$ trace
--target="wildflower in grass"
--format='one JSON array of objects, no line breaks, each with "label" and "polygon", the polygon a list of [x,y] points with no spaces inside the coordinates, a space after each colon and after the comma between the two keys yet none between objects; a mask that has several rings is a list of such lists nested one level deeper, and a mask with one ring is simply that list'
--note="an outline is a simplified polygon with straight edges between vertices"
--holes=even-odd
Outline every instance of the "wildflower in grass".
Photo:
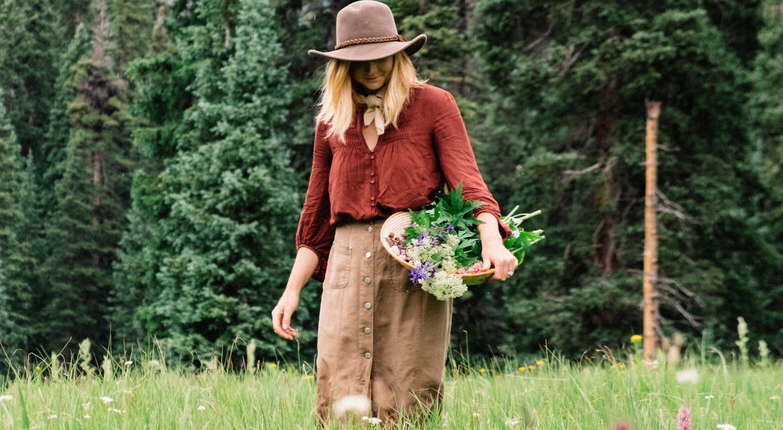
[{"label": "wildflower in grass", "polygon": [[129,360],[124,363],[125,366],[129,366],[133,364],[133,361]]},{"label": "wildflower in grass", "polygon": [[480,414],[479,413],[474,411],[472,414],[473,417],[475,418],[479,418],[480,416]]},{"label": "wildflower in grass", "polygon": [[545,362],[544,360],[538,360],[537,362],[536,360],[536,365],[541,366],[542,366],[546,363]]},{"label": "wildflower in grass", "polygon": [[53,414],[49,416],[48,419],[50,419],[50,420],[58,418],[57,414]]},{"label": "wildflower in grass", "polygon": [[487,371],[486,370],[485,368],[481,368],[480,367],[479,372],[483,373]]},{"label": "wildflower in grass", "polygon": [[307,374],[302,376],[302,379],[306,380],[310,380],[314,379],[314,375],[310,374]]},{"label": "wildflower in grass", "polygon": [[710,400],[708,399],[714,399],[714,396],[712,395],[708,395],[703,398]]},{"label": "wildflower in grass", "polygon": [[770,397],[770,400],[780,400],[780,396],[774,395]]},{"label": "wildflower in grass", "polygon": [[101,399],[104,403],[105,404],[112,402],[113,400],[112,398],[104,396],[105,397],[100,397],[100,401]]},{"label": "wildflower in grass", "polygon": [[683,406],[678,412],[677,417],[677,430],[692,430],[692,424],[691,413],[689,409]]},{"label": "wildflower in grass", "polygon": [[200,411],[202,411],[206,409],[205,406],[201,405],[196,408]]},{"label": "wildflower in grass", "polygon": [[614,428],[614,430],[631,430],[631,428],[629,424],[625,423],[617,423]]},{"label": "wildflower in grass", "polygon": [[527,370],[528,369],[524,366],[521,366],[517,369],[521,372],[523,372]]},{"label": "wildflower in grass", "polygon": [[13,399],[13,396],[11,395],[4,395],[0,396],[0,402],[7,401],[9,401]]},{"label": "wildflower in grass", "polygon": [[89,419],[92,417],[88,414],[87,414],[85,415],[84,416],[85,419]]},{"label": "wildflower in grass", "polygon": [[374,417],[363,416],[362,419],[363,421],[367,421],[370,425],[374,426],[381,423],[381,419]]},{"label": "wildflower in grass", "polygon": [[640,335],[636,334],[630,337],[630,341],[634,344],[642,341],[643,339],[644,338]]},{"label": "wildflower in grass", "polygon": [[691,368],[692,369],[687,369],[676,372],[676,378],[677,382],[681,384],[688,383],[696,383],[699,379],[699,375],[697,369]]},{"label": "wildflower in grass", "polygon": [[358,416],[365,416],[369,415],[371,407],[371,402],[367,397],[360,395],[348,395],[336,402],[333,407],[334,413],[338,418],[343,416],[348,412],[352,412]]},{"label": "wildflower in grass", "polygon": [[736,427],[730,424],[720,424],[716,426],[718,427],[717,428],[721,430],[736,430]]},{"label": "wildflower in grass", "polygon": [[268,362],[267,367],[273,369],[277,368],[277,364],[275,363],[269,363]]},{"label": "wildflower in grass", "polygon": [[537,367],[534,365],[530,365],[529,364],[528,369],[533,370]]},{"label": "wildflower in grass", "polygon": [[519,424],[519,419],[517,418],[511,418],[506,421],[505,424],[509,426],[515,426]]},{"label": "wildflower in grass", "polygon": [[120,414],[125,413],[125,411],[117,409],[111,408],[106,409],[110,412],[112,412]]}]

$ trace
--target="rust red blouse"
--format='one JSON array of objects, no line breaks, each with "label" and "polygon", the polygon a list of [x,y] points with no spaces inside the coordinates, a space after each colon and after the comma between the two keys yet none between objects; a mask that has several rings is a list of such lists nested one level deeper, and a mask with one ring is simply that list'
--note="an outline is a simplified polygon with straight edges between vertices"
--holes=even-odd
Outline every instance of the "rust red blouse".
[{"label": "rust red blouse", "polygon": [[[417,210],[434,199],[435,193],[446,183],[450,189],[463,182],[463,195],[468,200],[485,202],[474,214],[488,212],[499,218],[499,206],[488,190],[479,172],[463,121],[454,98],[449,92],[429,85],[413,89],[408,103],[398,118],[398,127],[388,126],[384,134],[380,135],[374,150],[370,151],[364,140],[361,129],[364,106],[357,106],[353,124],[346,132],[344,144],[335,136],[327,138],[328,125],[319,122],[316,129],[312,170],[296,237],[297,248],[306,247],[317,253],[319,262],[313,277],[322,283],[324,276],[336,225],[342,221],[371,219],[390,215],[398,211],[411,209]],[[501,234],[505,239],[511,231],[499,221]]]}]

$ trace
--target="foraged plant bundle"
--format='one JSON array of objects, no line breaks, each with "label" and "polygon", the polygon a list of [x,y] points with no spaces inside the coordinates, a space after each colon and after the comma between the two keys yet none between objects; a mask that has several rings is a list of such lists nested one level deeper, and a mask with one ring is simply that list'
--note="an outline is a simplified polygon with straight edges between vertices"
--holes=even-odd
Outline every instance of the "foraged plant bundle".
[{"label": "foraged plant bundle", "polygon": [[[435,295],[439,300],[460,297],[467,291],[467,287],[463,281],[462,276],[480,273],[483,265],[481,243],[477,226],[483,223],[473,215],[473,211],[485,203],[466,201],[462,195],[462,183],[448,193],[439,193],[434,202],[417,211],[409,211],[411,222],[402,235],[391,233],[389,239],[390,251],[413,266],[410,273],[410,278],[412,283],[421,285],[423,290]],[[528,232],[520,225],[523,221],[540,213],[540,210],[530,214],[515,214],[518,205],[513,211],[500,219],[511,229],[511,235],[504,240],[504,245],[517,259],[520,264],[531,245],[543,239],[542,230]]]}]

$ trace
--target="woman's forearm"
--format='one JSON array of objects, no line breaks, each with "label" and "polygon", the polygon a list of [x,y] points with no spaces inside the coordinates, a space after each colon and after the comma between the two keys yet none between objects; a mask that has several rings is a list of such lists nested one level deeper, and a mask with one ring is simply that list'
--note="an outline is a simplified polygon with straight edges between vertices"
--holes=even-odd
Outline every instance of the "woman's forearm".
[{"label": "woman's forearm", "polygon": [[498,222],[495,216],[488,212],[479,213],[476,218],[484,223],[478,226],[479,234],[483,245],[499,242],[497,243],[502,243],[503,241],[499,231]]},{"label": "woman's forearm", "polygon": [[318,264],[318,256],[310,249],[306,247],[300,247],[297,253],[294,264],[287,283],[286,290],[294,291],[298,294],[313,274]]}]

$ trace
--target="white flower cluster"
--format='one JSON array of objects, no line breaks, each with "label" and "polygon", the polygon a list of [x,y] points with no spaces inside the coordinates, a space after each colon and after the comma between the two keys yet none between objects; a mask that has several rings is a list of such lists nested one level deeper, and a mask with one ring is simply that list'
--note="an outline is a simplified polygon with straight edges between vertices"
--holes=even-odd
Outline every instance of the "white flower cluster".
[{"label": "white flower cluster", "polygon": [[467,291],[467,287],[462,281],[461,277],[438,270],[434,275],[429,277],[422,282],[422,290],[434,295],[439,300],[446,300],[449,298],[460,297]]}]

